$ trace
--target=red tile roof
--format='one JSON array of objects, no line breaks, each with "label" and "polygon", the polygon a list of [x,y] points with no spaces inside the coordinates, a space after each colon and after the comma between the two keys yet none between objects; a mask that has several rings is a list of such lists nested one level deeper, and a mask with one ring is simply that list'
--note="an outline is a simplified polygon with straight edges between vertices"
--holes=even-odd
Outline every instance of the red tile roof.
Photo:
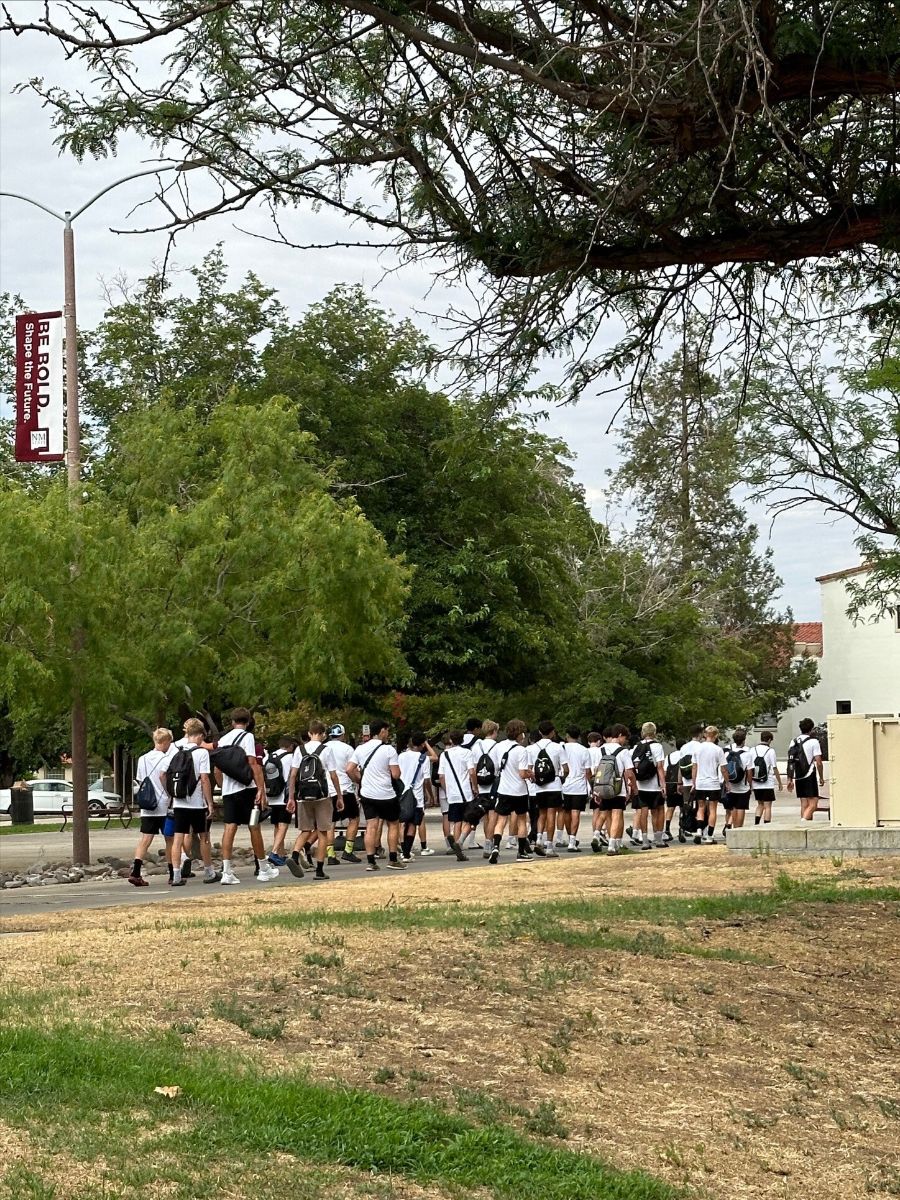
[{"label": "red tile roof", "polygon": [[816,577],[816,581],[821,583],[853,576],[862,573],[872,570],[872,563],[864,563],[853,567],[833,572]]},{"label": "red tile roof", "polygon": [[823,646],[823,627],[822,622],[803,622],[794,624],[793,629],[795,645],[812,646],[819,646],[818,654],[821,655]]}]

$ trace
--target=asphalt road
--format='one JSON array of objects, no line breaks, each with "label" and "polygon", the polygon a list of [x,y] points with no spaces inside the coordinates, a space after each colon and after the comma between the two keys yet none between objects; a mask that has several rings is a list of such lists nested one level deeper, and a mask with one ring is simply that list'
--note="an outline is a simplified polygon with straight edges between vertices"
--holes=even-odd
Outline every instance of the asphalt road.
[{"label": "asphalt road", "polygon": [[[215,890],[226,891],[219,885],[203,885],[201,877],[192,877],[184,888],[171,889],[164,874],[148,876],[149,887],[137,889],[120,879],[40,886],[0,891],[0,918],[69,910],[106,908],[197,900]],[[59,834],[57,822],[48,825],[46,837],[39,834],[8,835],[0,838],[0,870],[19,871],[38,860],[59,861],[71,852],[71,833]],[[423,858],[416,854],[407,871],[418,877],[445,870],[490,870],[480,850],[469,851],[469,862],[461,862],[445,852],[438,813],[428,812],[429,842],[437,854]],[[138,834],[135,824],[128,831],[119,827],[91,833],[91,848],[94,861],[103,856],[113,855],[130,862]],[[243,883],[227,891],[244,894],[275,888],[327,889],[327,884],[313,884],[311,870],[299,881],[284,866],[278,880],[263,884],[256,882],[251,865],[240,861],[235,870]],[[558,869],[563,862],[586,857],[600,859],[589,850],[590,824],[583,822],[580,855],[573,855],[559,848],[559,859],[534,860],[547,870]],[[785,796],[774,812],[773,824],[790,825],[797,822],[798,808],[795,799]],[[333,879],[370,878],[363,865],[345,864],[327,869]],[[675,840],[668,849],[651,853],[706,853],[707,847],[682,846]],[[503,848],[500,863],[512,863],[515,858],[515,851]],[[382,876],[394,876],[380,859]],[[162,844],[160,838],[151,847],[150,858]],[[214,826],[213,842],[221,832]]]}]

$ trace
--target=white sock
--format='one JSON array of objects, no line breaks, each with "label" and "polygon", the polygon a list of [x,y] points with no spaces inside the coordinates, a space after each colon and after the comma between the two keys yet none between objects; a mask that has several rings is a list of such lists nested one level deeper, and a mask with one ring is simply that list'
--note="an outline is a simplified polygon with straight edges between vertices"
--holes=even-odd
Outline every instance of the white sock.
[{"label": "white sock", "polygon": [[662,844],[663,840],[663,831],[654,831],[653,839],[656,844]]},{"label": "white sock", "polygon": [[190,861],[190,856],[182,850],[181,857],[181,866],[183,867],[186,862]]},{"label": "white sock", "polygon": [[180,867],[173,869],[173,880],[177,881],[181,879],[182,872]]},{"label": "white sock", "polygon": [[232,860],[223,859],[223,874],[227,874],[231,873]]}]

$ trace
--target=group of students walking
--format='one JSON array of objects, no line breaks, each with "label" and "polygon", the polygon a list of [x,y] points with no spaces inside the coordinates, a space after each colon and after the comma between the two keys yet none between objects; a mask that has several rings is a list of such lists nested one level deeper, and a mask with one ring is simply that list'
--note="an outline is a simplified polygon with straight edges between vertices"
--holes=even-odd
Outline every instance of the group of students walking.
[{"label": "group of students walking", "polygon": [[[137,771],[140,834],[129,882],[136,887],[148,886],[142,866],[155,836],[165,837],[170,886],[182,886],[193,873],[193,841],[198,838],[204,884],[239,885],[233,857],[237,829],[248,826],[257,882],[276,880],[283,865],[298,879],[311,869],[313,881],[327,881],[326,864],[365,864],[366,871],[404,870],[412,860],[417,838],[421,856],[436,853],[427,843],[425,811],[429,801],[440,808],[446,852],[463,861],[480,835],[484,859],[496,865],[504,849],[515,850],[517,862],[581,851],[579,836],[585,813],[591,812],[591,850],[616,856],[628,841],[636,849],[665,848],[672,839],[673,816],[680,810],[677,838],[712,844],[720,805],[726,812],[726,829],[742,827],[752,800],[756,802],[755,821],[768,822],[782,781],[769,732],[756,744],[747,743],[747,730],[735,729],[728,747],[721,746],[718,728],[697,724],[677,748],[666,753],[652,722],[645,722],[635,743],[627,726],[616,723],[600,733],[569,727],[561,736],[549,720],[530,733],[523,720],[510,720],[502,732],[495,721],[468,720],[465,730],[448,730],[432,745],[423,732],[412,732],[402,753],[393,746],[387,721],[367,725],[357,746],[350,745],[344,726],[312,721],[303,741],[284,736],[270,753],[255,740],[253,714],[239,707],[231,712],[232,729],[212,743],[201,720],[188,718],[179,741],[165,728],[155,730],[153,748],[139,759]],[[788,751],[787,786],[801,798],[803,820],[812,820],[823,775],[821,748],[808,718]],[[209,832],[214,814],[213,781],[220,787],[223,824],[221,871],[214,868]],[[273,842],[266,852],[262,824],[268,817]],[[357,836],[362,826],[365,858],[356,854]],[[626,830],[624,813],[630,804],[635,816]],[[297,828],[290,851],[285,847],[292,824]],[[335,837],[338,825],[345,825],[342,843]]]}]

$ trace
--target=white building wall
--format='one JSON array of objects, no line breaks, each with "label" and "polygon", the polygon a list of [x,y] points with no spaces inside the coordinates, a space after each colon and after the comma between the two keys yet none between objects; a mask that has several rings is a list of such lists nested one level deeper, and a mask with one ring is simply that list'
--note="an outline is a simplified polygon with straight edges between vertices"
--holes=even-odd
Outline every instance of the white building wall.
[{"label": "white building wall", "polygon": [[[796,735],[798,721],[808,715],[818,724],[836,713],[838,702],[850,702],[850,713],[857,715],[900,714],[900,630],[896,613],[888,613],[876,619],[874,610],[855,625],[847,615],[848,598],[847,578],[826,578],[820,583],[822,604],[822,657],[818,660],[820,679],[807,701],[789,710],[781,717],[776,733],[775,744],[777,756],[784,757],[791,737]],[[861,580],[857,573],[853,581]]]}]

